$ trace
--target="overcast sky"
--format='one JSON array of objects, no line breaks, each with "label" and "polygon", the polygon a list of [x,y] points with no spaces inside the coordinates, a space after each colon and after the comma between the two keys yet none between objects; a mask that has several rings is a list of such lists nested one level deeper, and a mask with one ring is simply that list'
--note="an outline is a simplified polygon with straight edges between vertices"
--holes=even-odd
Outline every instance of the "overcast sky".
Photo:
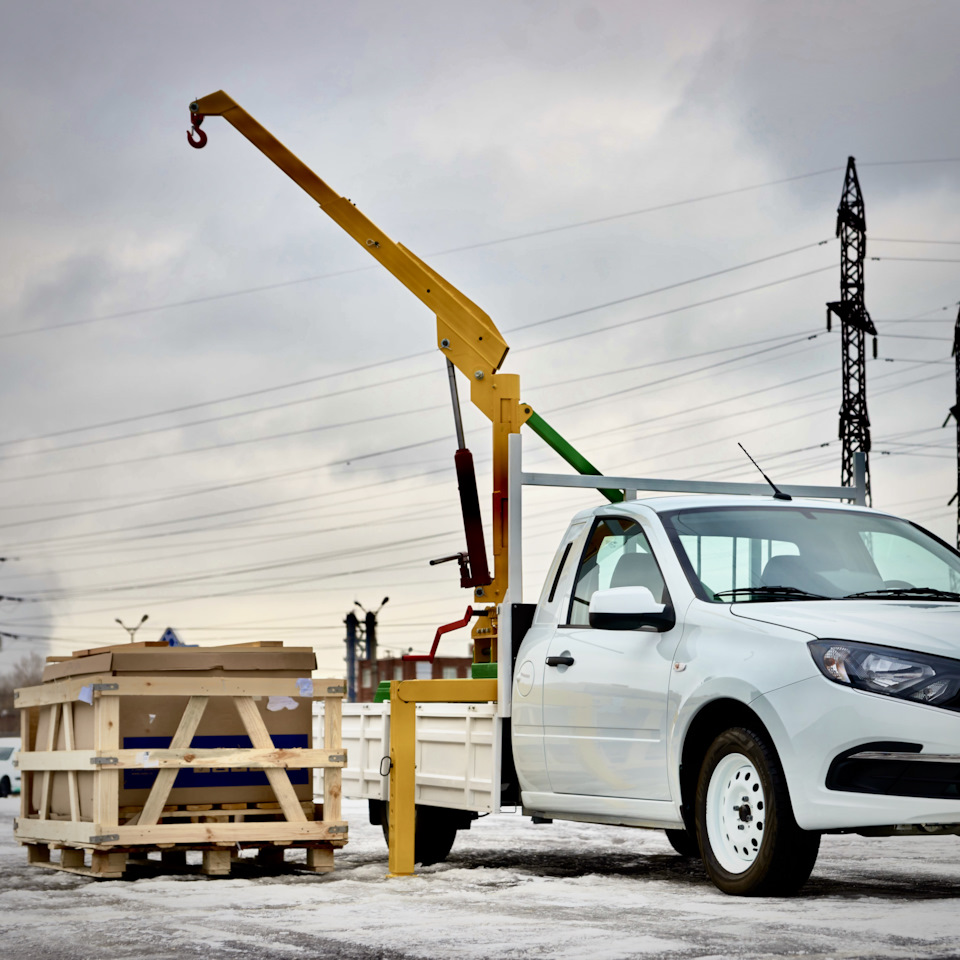
[{"label": "overcast sky", "polygon": [[[680,478],[757,479],[735,444],[740,439],[778,482],[839,483],[840,334],[825,332],[824,302],[840,297],[835,215],[848,154],[857,158],[869,229],[866,303],[880,330],[879,359],[868,362],[874,505],[907,515],[954,540],[955,431],[939,428],[955,397],[950,348],[960,292],[960,126],[957,115],[959,5],[954,2],[516,2],[20,3],[4,0],[0,44],[0,302],[4,422],[0,429],[1,593],[32,602],[3,602],[0,629],[25,639],[5,639],[0,668],[32,649],[55,654],[124,639],[113,618],[150,617],[139,638],[154,639],[169,624],[189,643],[268,639],[315,644],[322,670],[342,672],[342,619],[356,598],[368,606],[392,597],[381,615],[381,647],[426,650],[436,625],[458,617],[468,601],[452,565],[428,568],[426,560],[461,549],[448,393],[432,315],[222,119],[209,118],[205,150],[187,147],[188,103],[221,87],[392,237],[417,252],[491,315],[513,348],[504,369],[521,375],[524,397],[605,472]],[[541,575],[571,514],[590,499],[538,491],[525,497],[527,600],[536,600]],[[463,409],[488,510],[489,432],[481,415]],[[554,470],[560,463],[528,434],[526,458]],[[445,653],[466,653],[466,631],[444,640]]]}]

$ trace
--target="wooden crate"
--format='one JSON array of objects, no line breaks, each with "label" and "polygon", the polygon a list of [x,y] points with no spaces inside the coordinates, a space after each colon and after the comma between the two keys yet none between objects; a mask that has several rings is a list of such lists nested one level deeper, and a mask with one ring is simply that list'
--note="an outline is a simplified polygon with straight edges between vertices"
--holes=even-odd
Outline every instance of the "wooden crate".
[{"label": "wooden crate", "polygon": [[[121,876],[128,856],[155,850],[203,849],[205,872],[216,874],[229,872],[230,852],[240,846],[270,850],[263,859],[277,861],[276,851],[289,846],[307,848],[309,868],[324,872],[333,868],[332,850],[347,840],[347,823],[341,819],[341,770],[346,762],[340,723],[344,681],[333,679],[129,676],[107,675],[71,677],[16,691],[16,703],[21,711],[22,748],[18,760],[22,776],[21,815],[15,822],[15,839],[28,846],[29,862],[102,877]],[[172,807],[166,802],[179,772],[189,768],[217,768],[264,771],[277,802],[198,804]],[[322,700],[327,718],[323,748],[277,748],[273,743],[256,701],[270,697]],[[162,749],[121,749],[120,698],[137,697],[169,697],[173,703],[188,697],[170,746]],[[252,746],[236,748],[191,747],[194,735],[211,698],[224,698],[232,702]],[[124,770],[156,770],[156,777],[142,808],[122,808],[119,803],[121,775]],[[287,770],[323,768],[323,806],[298,799]],[[73,704],[81,702],[93,705],[94,749],[76,750],[73,726]],[[53,775],[67,774],[70,815],[51,815],[50,798]],[[87,791],[92,783],[91,816],[81,816],[80,773]],[[36,742],[42,712],[46,712],[43,743]],[[50,849],[61,849],[59,862],[50,861]],[[39,793],[35,808],[30,798]]]}]

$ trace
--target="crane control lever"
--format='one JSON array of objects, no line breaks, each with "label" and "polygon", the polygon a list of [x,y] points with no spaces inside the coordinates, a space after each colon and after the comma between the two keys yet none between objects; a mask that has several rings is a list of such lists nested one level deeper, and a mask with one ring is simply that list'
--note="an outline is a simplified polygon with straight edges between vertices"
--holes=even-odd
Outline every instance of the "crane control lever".
[{"label": "crane control lever", "polygon": [[[421,661],[433,663],[441,636],[454,630],[459,629],[468,625],[471,619],[475,614],[472,606],[467,606],[465,613],[464,618],[458,621],[443,625],[437,628],[430,653],[425,655],[421,654],[403,654],[402,659],[406,661]],[[431,563],[440,562],[444,561],[431,561]],[[444,558],[447,559],[454,559],[454,557]]]}]

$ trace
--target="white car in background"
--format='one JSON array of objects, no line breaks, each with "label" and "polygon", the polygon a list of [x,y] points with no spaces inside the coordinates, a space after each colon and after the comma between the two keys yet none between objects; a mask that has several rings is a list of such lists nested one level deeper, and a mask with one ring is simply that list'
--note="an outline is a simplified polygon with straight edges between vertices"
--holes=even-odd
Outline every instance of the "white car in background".
[{"label": "white car in background", "polygon": [[13,762],[15,754],[20,750],[20,737],[8,737],[0,739],[0,797],[6,797],[13,793],[19,793],[21,788],[21,777],[19,769],[15,767]]}]

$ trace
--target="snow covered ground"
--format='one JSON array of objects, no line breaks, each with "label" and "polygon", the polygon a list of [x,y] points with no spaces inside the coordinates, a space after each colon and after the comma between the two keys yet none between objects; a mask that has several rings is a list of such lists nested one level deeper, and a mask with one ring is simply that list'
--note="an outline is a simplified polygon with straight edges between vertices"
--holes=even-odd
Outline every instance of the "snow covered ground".
[{"label": "snow covered ground", "polygon": [[300,874],[210,879],[194,874],[102,882],[25,865],[25,852],[10,838],[19,798],[0,799],[0,928],[5,956],[27,960],[134,958],[341,958],[355,960],[409,958],[562,958],[596,960],[619,958],[753,958],[790,955],[845,957],[960,957],[960,840],[954,837],[870,840],[857,837],[825,837],[814,875],[800,896],[791,899],[749,900],[726,897],[709,884],[698,864],[677,857],[659,832],[563,823],[536,826],[518,814],[484,818],[459,837],[449,861],[408,879],[385,880],[386,852],[379,828],[368,825],[364,804],[346,801],[345,812],[351,823],[351,843],[337,854],[337,872],[323,876]]}]

